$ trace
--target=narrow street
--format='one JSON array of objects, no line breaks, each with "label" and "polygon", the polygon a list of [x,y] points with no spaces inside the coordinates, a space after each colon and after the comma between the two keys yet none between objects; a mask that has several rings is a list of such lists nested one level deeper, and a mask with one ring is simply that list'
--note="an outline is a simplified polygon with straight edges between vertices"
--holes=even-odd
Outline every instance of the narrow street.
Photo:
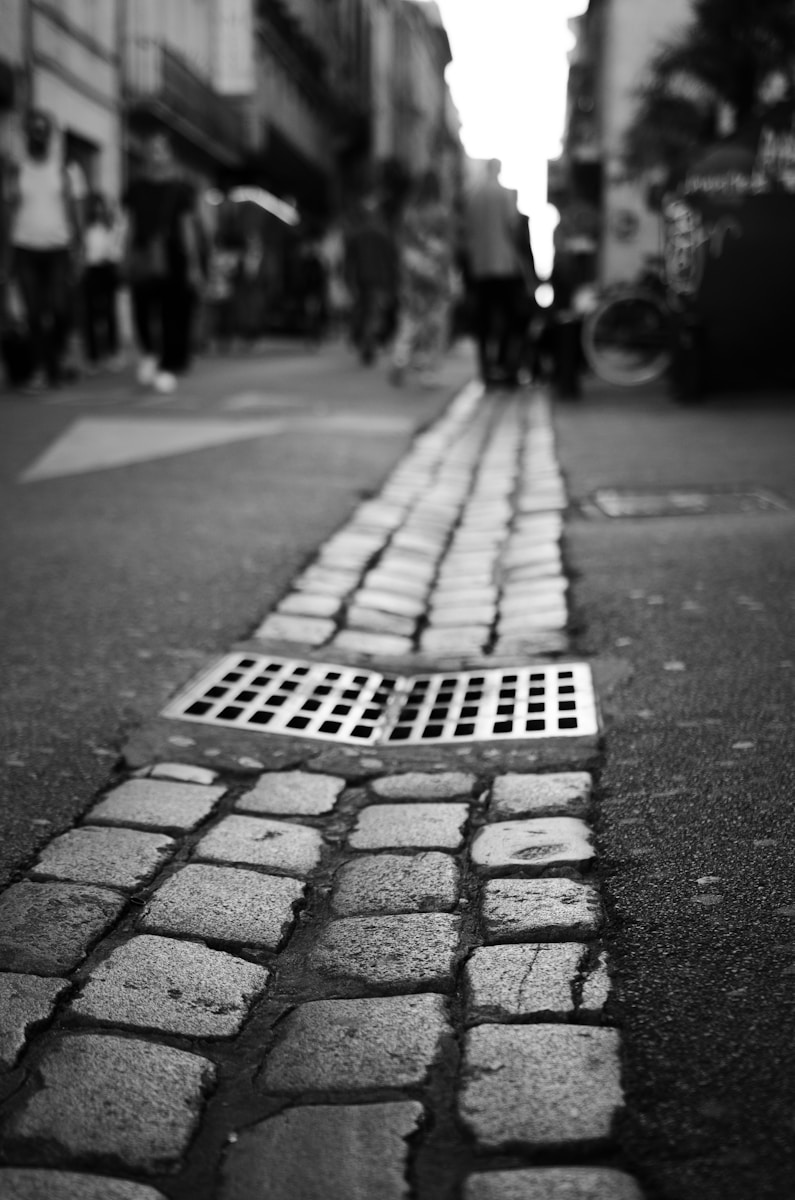
[{"label": "narrow street", "polygon": [[[625,395],[590,385],[580,404],[550,403],[542,389],[482,397],[463,353],[449,361],[446,390],[398,393],[333,347],[310,356],[276,350],[257,361],[201,363],[187,393],[154,407],[125,381],[63,391],[50,406],[3,399],[6,557],[18,582],[4,614],[5,886],[0,896],[4,1007],[1,1194],[17,1199],[250,1200],[265,1186],[276,1200],[415,1197],[420,1200],[586,1197],[590,1200],[786,1200],[792,1184],[792,746],[792,407],[777,397],[716,399],[700,410],[680,410],[658,391]],[[646,512],[673,490],[677,515],[612,516],[620,489],[638,492]],[[589,665],[603,724],[597,735]]]}]

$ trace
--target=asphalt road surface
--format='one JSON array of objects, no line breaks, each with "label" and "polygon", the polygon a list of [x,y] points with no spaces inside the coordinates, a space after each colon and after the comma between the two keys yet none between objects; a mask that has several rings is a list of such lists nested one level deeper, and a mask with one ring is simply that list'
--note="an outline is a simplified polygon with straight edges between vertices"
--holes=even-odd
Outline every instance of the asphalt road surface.
[{"label": "asphalt road surface", "polygon": [[623,998],[623,1042],[628,1109],[623,1146],[652,1200],[787,1200],[795,1194],[795,696],[795,398],[757,395],[713,400],[698,410],[683,410],[655,392],[620,395],[593,387],[582,403],[557,406],[558,447],[572,500],[584,503],[601,488],[674,488],[684,492],[763,487],[790,501],[791,511],[627,519],[575,516],[568,525],[567,548],[581,653],[609,660],[616,686],[603,699],[607,738],[606,765],[601,779],[600,842],[612,919],[612,952]]}]

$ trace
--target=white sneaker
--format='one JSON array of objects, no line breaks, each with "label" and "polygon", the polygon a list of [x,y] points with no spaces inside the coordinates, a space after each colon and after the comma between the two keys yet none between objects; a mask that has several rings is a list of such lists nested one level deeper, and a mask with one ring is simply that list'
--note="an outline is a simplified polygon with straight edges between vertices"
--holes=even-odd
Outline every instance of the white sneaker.
[{"label": "white sneaker", "polygon": [[169,394],[174,392],[177,386],[177,377],[171,373],[162,371],[157,373],[154,382],[154,387],[157,392],[163,394]]},{"label": "white sneaker", "polygon": [[140,385],[145,386],[151,386],[155,381],[157,373],[157,359],[153,356],[143,356],[139,363],[137,371],[137,380]]}]

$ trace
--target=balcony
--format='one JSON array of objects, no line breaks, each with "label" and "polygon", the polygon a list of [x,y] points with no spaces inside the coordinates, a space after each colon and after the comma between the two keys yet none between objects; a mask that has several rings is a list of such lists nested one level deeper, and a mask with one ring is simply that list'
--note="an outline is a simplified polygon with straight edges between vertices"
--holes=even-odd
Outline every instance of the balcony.
[{"label": "balcony", "polygon": [[128,42],[125,54],[125,92],[128,111],[153,117],[222,165],[233,166],[238,163],[246,141],[243,115],[236,102],[219,94],[172,49],[155,39],[139,38]]}]

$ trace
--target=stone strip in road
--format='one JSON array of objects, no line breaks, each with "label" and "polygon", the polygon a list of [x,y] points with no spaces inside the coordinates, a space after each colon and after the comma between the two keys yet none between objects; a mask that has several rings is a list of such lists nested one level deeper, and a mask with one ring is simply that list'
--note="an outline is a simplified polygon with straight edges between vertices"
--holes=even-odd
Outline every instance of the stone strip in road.
[{"label": "stone strip in road", "polygon": [[348,523],[323,546],[315,561],[294,581],[292,589],[258,628],[256,637],[373,657],[395,658],[415,654],[437,659],[560,653],[567,649],[566,585],[559,546],[566,497],[556,460],[547,401],[540,392],[522,400],[482,395],[477,385],[461,394],[438,424],[418,438],[377,497],[359,506]]}]

